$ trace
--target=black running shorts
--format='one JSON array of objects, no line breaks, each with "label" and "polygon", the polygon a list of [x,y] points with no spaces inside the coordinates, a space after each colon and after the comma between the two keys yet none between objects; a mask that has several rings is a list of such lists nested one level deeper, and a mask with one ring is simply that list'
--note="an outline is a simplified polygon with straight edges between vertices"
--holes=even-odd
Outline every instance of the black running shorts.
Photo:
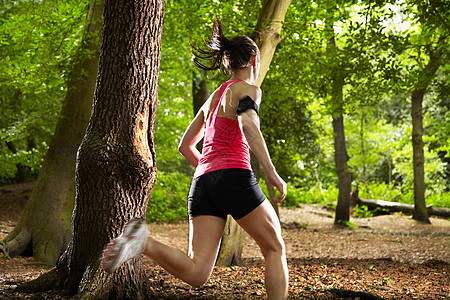
[{"label": "black running shorts", "polygon": [[260,187],[254,174],[251,170],[234,168],[232,169],[225,169],[209,172],[198,177],[193,180],[190,188],[188,199],[188,213],[189,219],[202,215],[211,215],[226,219],[229,213],[236,221],[245,216],[261,204],[266,198]]}]

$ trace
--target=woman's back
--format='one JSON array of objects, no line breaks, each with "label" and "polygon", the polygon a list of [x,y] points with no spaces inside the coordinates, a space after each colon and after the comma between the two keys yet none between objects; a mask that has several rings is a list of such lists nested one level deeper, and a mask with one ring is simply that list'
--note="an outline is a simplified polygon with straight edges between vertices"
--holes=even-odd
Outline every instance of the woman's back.
[{"label": "woman's back", "polygon": [[246,169],[251,169],[250,160],[249,147],[241,130],[237,119],[236,110],[237,104],[240,98],[247,95],[250,85],[241,80],[232,80],[224,83],[213,93],[209,104],[204,107],[209,108],[207,112],[204,111],[205,117],[205,130],[202,154],[194,176],[194,178],[215,170],[235,168]]},{"label": "woman's back", "polygon": [[[220,90],[220,86],[216,91],[215,90],[210,98],[209,108],[208,111],[204,111],[205,121],[209,118],[209,116],[213,109],[216,101],[221,101],[216,114],[220,117],[224,117],[233,120],[237,120],[236,110],[239,99],[240,99],[246,96],[249,96],[259,104],[260,94],[261,92],[259,88],[244,81],[236,81],[230,80],[234,82],[226,88],[223,94],[219,95]],[[223,98],[220,100],[218,99],[220,95]]]}]

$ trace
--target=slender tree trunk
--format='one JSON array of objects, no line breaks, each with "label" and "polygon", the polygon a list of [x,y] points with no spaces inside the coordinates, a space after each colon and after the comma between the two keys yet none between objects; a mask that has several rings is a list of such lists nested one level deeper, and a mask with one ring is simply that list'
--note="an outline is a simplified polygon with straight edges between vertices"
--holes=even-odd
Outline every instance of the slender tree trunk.
[{"label": "slender tree trunk", "polygon": [[[347,163],[349,158],[347,153],[346,146],[343,114],[342,113],[337,116],[332,116],[332,121],[334,134],[335,162],[336,170],[338,177],[338,187],[339,191],[336,210],[335,219],[334,223],[337,225],[341,225],[350,220],[351,189],[351,175]],[[343,92],[344,78],[339,70],[334,72],[332,98],[334,103],[342,105],[343,99]]]},{"label": "slender tree trunk", "polygon": [[344,221],[349,221],[350,217],[350,207],[351,179],[351,175],[348,169],[348,155],[346,149],[345,137],[344,130],[344,119],[342,114],[338,117],[333,117],[334,142],[335,150],[335,164],[338,177],[338,184],[339,192],[336,210],[335,220],[335,224],[339,225]]},{"label": "slender tree trunk", "polygon": [[[210,94],[210,90],[206,77],[205,71],[201,71],[200,74],[193,72],[192,88],[193,98],[193,103],[194,115],[196,115],[202,106],[208,98]],[[197,144],[197,149],[201,152],[202,150],[203,140]]]},{"label": "slender tree trunk", "polygon": [[364,139],[364,127],[365,117],[365,113],[363,112],[361,116],[360,136],[361,140],[361,149],[363,168],[363,178],[366,191],[369,195],[370,192],[368,184],[367,170],[366,165],[366,155]]},{"label": "slender tree trunk", "polygon": [[200,74],[193,72],[193,79],[192,83],[193,85],[192,89],[193,95],[193,101],[194,115],[196,115],[202,106],[206,101],[208,98],[210,94],[210,89],[208,85],[208,83],[205,77],[204,71],[203,70]]},{"label": "slender tree trunk", "polygon": [[[264,0],[258,19],[256,27],[253,33],[252,37],[258,46],[260,51],[260,73],[256,85],[260,87],[268,70],[277,45],[282,39],[281,30],[287,10],[292,0]],[[241,255],[242,257],[243,239],[238,238],[243,235],[243,230],[239,226],[232,218],[228,218],[225,231],[222,237],[222,242],[218,257],[216,264],[220,262],[239,262]],[[269,180],[265,180],[270,193],[269,198],[273,206],[278,207],[274,201],[275,197],[275,191],[268,181]],[[225,244],[233,246],[222,246]]]},{"label": "slender tree trunk", "polygon": [[414,208],[413,219],[427,223],[430,223],[425,200],[425,180],[424,163],[425,163],[423,147],[423,122],[422,105],[424,96],[427,88],[440,65],[440,52],[436,51],[432,51],[430,54],[430,60],[419,76],[419,79],[411,95],[411,99],[412,107],[411,112],[413,129],[412,132],[413,156],[414,184]]},{"label": "slender tree trunk", "polygon": [[133,217],[146,217],[147,206],[152,188],[156,179],[156,168],[154,144],[154,131],[164,5],[164,1],[149,1],[107,0],[105,4],[103,30],[98,73],[93,109],[87,130],[78,152],[76,171],[76,198],[72,224],[72,238],[67,249],[58,262],[54,270],[37,279],[41,286],[62,288],[70,295],[78,294],[79,299],[138,299],[147,298],[150,291],[140,258],[134,259],[125,264],[112,274],[108,274],[101,269],[99,262],[102,250],[111,239],[119,235],[126,223]]},{"label": "slender tree trunk", "polygon": [[412,107],[412,123],[413,127],[412,132],[413,156],[414,186],[414,199],[415,207],[413,215],[414,219],[428,223],[430,223],[425,201],[424,162],[423,139],[422,140],[423,132],[423,126],[422,105],[423,97],[425,93],[425,90],[421,89],[419,90],[414,90],[411,97]]},{"label": "slender tree trunk", "polygon": [[88,23],[86,27],[80,52],[82,56],[88,51],[94,53],[77,62],[72,73],[60,118],[57,124],[53,138],[45,158],[35,187],[22,216],[15,228],[4,240],[4,248],[10,256],[23,255],[27,249],[32,248],[32,254],[37,261],[54,264],[66,248],[70,239],[71,219],[75,197],[75,166],[76,154],[86,129],[91,111],[98,66],[99,39],[101,30],[101,18],[103,10],[103,2],[91,1],[88,17]]}]

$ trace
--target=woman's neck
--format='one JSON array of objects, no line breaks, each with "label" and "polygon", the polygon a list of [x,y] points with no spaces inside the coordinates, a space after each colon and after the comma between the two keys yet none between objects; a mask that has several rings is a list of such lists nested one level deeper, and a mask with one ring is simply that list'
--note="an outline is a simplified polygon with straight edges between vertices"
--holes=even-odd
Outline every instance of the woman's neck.
[{"label": "woman's neck", "polygon": [[245,81],[250,84],[254,84],[254,79],[252,67],[245,67],[247,68],[242,68],[232,71],[232,75],[230,79],[230,80],[234,80],[241,79]]}]

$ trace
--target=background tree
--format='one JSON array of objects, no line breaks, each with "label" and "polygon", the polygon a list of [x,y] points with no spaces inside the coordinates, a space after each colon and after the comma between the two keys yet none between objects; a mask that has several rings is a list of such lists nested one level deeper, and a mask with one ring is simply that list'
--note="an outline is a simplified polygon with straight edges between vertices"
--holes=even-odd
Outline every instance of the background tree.
[{"label": "background tree", "polygon": [[[444,85],[439,83],[440,72],[439,68],[448,64],[448,56],[445,50],[448,46],[448,39],[449,31],[443,16],[448,10],[448,4],[439,1],[426,3],[412,1],[383,9],[396,14],[389,22],[384,37],[379,39],[380,44],[385,43],[389,49],[387,60],[392,61],[393,67],[385,68],[385,77],[390,79],[393,89],[404,95],[410,93],[411,105],[410,109],[412,129],[408,134],[412,137],[412,169],[408,168],[413,176],[406,176],[402,179],[411,178],[415,208],[413,219],[429,223],[425,199],[426,183],[425,160],[429,160],[428,166],[433,165],[431,156],[437,156],[432,150],[424,149],[423,137],[427,130],[424,130],[423,109],[424,96],[429,91],[433,90],[433,86]],[[399,28],[392,23],[401,19],[404,25]],[[437,94],[434,94],[434,101],[438,101],[436,98]]]},{"label": "background tree", "polygon": [[57,260],[66,248],[71,236],[71,220],[75,197],[75,162],[77,150],[85,133],[91,111],[98,66],[99,38],[101,31],[101,18],[103,10],[103,1],[91,1],[88,8],[87,21],[82,41],[67,87],[67,91],[59,120],[56,129],[45,158],[36,184],[30,199],[27,203],[24,214],[14,229],[3,241],[2,250],[10,256],[23,255],[30,251],[37,261],[51,264],[55,264]]},{"label": "background tree", "polygon": [[[350,62],[352,56],[347,49],[342,49],[342,44],[337,41],[342,36],[338,37],[335,31],[339,27],[339,23],[349,18],[348,8],[352,3],[332,2],[325,2],[306,4],[302,6],[303,11],[298,10],[296,20],[299,24],[295,33],[297,37],[303,37],[296,48],[300,50],[296,56],[303,60],[302,56],[307,57],[307,65],[300,64],[305,71],[300,71],[301,77],[295,80],[306,87],[305,95],[311,93],[320,97],[325,108],[325,112],[331,116],[334,140],[334,160],[338,181],[338,195],[335,218],[335,224],[349,221],[349,217],[351,182],[351,174],[347,162],[349,158],[346,147],[346,141],[344,131],[344,115],[349,105],[345,103],[349,100],[344,94],[344,87],[348,82],[349,73],[355,72],[354,67]],[[307,74],[306,68],[311,74]],[[303,16],[304,20],[298,17]]]},{"label": "background tree", "polygon": [[113,274],[108,274],[101,269],[99,261],[102,250],[109,240],[119,235],[124,225],[133,217],[145,216],[150,193],[156,178],[155,154],[153,140],[159,68],[161,40],[164,6],[164,1],[140,1],[132,2],[126,1],[105,1],[104,18],[97,82],[92,113],[86,133],[78,152],[76,172],[76,181],[77,191],[72,225],[73,229],[72,239],[66,251],[58,262],[56,268],[29,284],[41,289],[61,288],[71,295],[78,294],[80,298],[145,298],[150,290],[146,285],[148,281],[142,267],[142,259],[135,259],[125,264]]},{"label": "background tree", "polygon": [[[416,53],[415,58],[419,68],[416,71],[413,80],[413,90],[411,94],[411,111],[413,128],[412,133],[414,176],[414,200],[415,208],[413,218],[422,222],[430,223],[427,211],[425,199],[424,153],[423,132],[423,98],[439,67],[444,63],[444,59],[448,59],[448,38],[450,34],[450,28],[442,17],[441,13],[448,15],[449,4],[446,5],[438,1],[429,4],[417,3],[417,16],[423,27],[419,29],[421,38],[419,42],[411,38],[412,46]],[[424,64],[425,59],[429,60]]]}]

